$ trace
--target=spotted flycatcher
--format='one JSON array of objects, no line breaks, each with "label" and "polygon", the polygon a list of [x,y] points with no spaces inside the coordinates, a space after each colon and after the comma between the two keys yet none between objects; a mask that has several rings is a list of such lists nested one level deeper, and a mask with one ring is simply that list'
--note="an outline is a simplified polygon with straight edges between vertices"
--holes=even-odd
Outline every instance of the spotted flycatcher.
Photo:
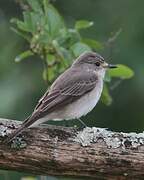
[{"label": "spotted flycatcher", "polygon": [[108,68],[115,68],[115,65],[111,65],[105,62],[103,57],[96,53],[92,52],[86,52],[78,57],[70,67],[62,74],[56,79],[50,88],[39,101],[33,112],[31,116],[26,119],[18,129],[8,136],[5,142],[10,142],[21,132],[26,128],[35,126],[49,120],[64,120],[77,119],[85,115],[93,109],[96,105],[101,95],[103,87],[103,81],[105,73]]}]

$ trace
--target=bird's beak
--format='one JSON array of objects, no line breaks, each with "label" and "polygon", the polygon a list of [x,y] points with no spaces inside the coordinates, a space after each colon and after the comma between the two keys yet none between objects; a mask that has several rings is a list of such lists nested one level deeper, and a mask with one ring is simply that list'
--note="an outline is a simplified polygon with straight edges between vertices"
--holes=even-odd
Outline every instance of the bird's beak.
[{"label": "bird's beak", "polygon": [[112,64],[109,64],[105,62],[103,65],[104,68],[117,68],[117,66]]},{"label": "bird's beak", "polygon": [[108,68],[117,68],[117,66],[112,64],[108,64]]}]

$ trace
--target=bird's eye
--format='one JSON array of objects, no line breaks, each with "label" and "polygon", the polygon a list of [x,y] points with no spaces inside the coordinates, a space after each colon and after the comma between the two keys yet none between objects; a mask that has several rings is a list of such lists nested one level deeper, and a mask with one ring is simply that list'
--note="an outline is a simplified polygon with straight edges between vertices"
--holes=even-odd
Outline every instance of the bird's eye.
[{"label": "bird's eye", "polygon": [[95,64],[98,68],[100,66],[100,62],[96,62]]}]

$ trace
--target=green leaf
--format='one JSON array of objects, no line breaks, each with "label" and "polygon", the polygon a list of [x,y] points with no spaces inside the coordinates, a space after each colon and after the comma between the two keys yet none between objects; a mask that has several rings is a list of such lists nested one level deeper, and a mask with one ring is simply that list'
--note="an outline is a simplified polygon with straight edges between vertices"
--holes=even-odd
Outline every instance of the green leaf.
[{"label": "green leaf", "polygon": [[80,41],[81,41],[81,37],[79,33],[79,32],[74,29],[70,29],[72,28],[68,29],[67,40],[68,49],[69,48],[74,44]]},{"label": "green leaf", "polygon": [[39,0],[27,0],[28,3],[32,9],[36,12],[42,12],[42,9],[41,4]]},{"label": "green leaf", "polygon": [[74,29],[67,29],[66,27],[62,29],[60,29],[59,34],[55,40],[57,40],[60,45],[61,46],[62,46],[68,49],[75,43],[81,41],[81,38],[79,32]]},{"label": "green leaf", "polygon": [[50,67],[46,70],[47,69],[44,69],[43,74],[43,78],[45,81],[48,80],[50,82],[55,78],[54,67]]},{"label": "green leaf", "polygon": [[26,26],[25,23],[16,18],[12,18],[10,21],[10,23],[12,23],[16,25],[17,26],[17,30],[15,27],[15,30],[20,31],[18,30],[29,32],[29,31]]},{"label": "green leaf", "polygon": [[68,63],[65,58],[64,55],[67,55],[65,54],[66,52],[64,54],[64,48],[60,46],[56,40],[53,40],[52,43],[56,51],[58,57],[61,62],[61,65],[62,63],[64,67],[67,68],[68,67]]},{"label": "green leaf", "polygon": [[42,1],[45,14],[47,13],[49,5],[49,0],[44,0]]},{"label": "green leaf", "polygon": [[134,73],[132,69],[125,65],[120,64],[116,65],[119,67],[114,69],[110,69],[109,68],[108,73],[110,76],[111,77],[124,79],[128,79],[132,77],[133,77]]},{"label": "green leaf", "polygon": [[26,33],[20,30],[13,27],[10,28],[10,29],[17,34],[25,39],[29,42],[30,42],[31,37],[29,37],[31,36]]},{"label": "green leaf", "polygon": [[9,21],[12,23],[16,24],[18,29],[22,31],[29,32],[30,32],[30,29],[25,22],[21,21],[20,20],[16,18],[13,18]]},{"label": "green leaf", "polygon": [[39,29],[43,27],[45,22],[44,23],[44,18],[41,14],[33,12],[25,11],[23,12],[24,22],[24,23],[27,28],[29,31],[29,32],[34,33],[36,33],[38,31],[38,27]]},{"label": "green leaf", "polygon": [[28,11],[24,11],[23,14],[24,19],[24,23],[29,32],[34,32],[35,27],[34,29],[33,25],[33,21],[31,17],[31,12]]},{"label": "green leaf", "polygon": [[69,50],[65,49],[67,48],[60,47],[60,50],[62,53],[65,61],[67,61],[67,64],[71,64],[70,63],[73,57],[72,56],[72,55]]},{"label": "green leaf", "polygon": [[93,49],[96,50],[100,50],[104,48],[102,44],[103,43],[101,43],[97,41],[92,39],[84,38],[82,41]]},{"label": "green leaf", "polygon": [[19,20],[17,20],[17,26],[20,30],[28,32],[30,32],[30,30],[28,26],[26,26],[28,25],[23,22]]},{"label": "green leaf", "polygon": [[105,82],[110,82],[111,80],[111,78],[108,72],[106,72],[104,79]]},{"label": "green leaf", "polygon": [[82,20],[78,20],[80,21],[76,21],[75,25],[75,29],[80,30],[81,29],[85,29],[91,27],[94,23],[92,21]]},{"label": "green leaf", "polygon": [[54,47],[56,52],[59,56],[62,60],[64,58],[62,53],[60,49],[61,47],[58,42],[59,41],[53,40],[52,43],[53,47]]},{"label": "green leaf", "polygon": [[45,12],[46,10],[45,15],[45,21],[47,22],[45,22],[47,26],[47,29],[52,37],[53,38],[57,37],[61,29],[64,28],[65,24],[64,26],[64,22],[62,18],[58,12],[53,6],[49,4],[48,7],[45,7]]},{"label": "green leaf", "polygon": [[108,87],[107,86],[105,82],[103,89],[101,97],[101,101],[106,105],[111,105],[112,101],[112,98],[110,94],[109,93]]},{"label": "green leaf", "polygon": [[17,20],[19,19],[15,18],[11,18],[10,20],[10,24],[11,23],[17,24]]},{"label": "green leaf", "polygon": [[15,62],[19,62],[24,59],[33,55],[33,53],[29,50],[28,50],[24,52],[19,55],[15,58]]},{"label": "green leaf", "polygon": [[47,54],[46,59],[47,63],[49,66],[53,66],[54,63],[55,65],[55,59],[56,59],[54,55],[50,54]]},{"label": "green leaf", "polygon": [[30,16],[29,13],[30,12],[25,11],[24,13],[23,11],[24,21],[25,22],[18,20],[20,19],[14,18],[13,18],[9,21],[12,23],[16,24],[18,29],[22,31],[31,32],[31,27],[29,27],[29,25],[31,22],[30,23],[31,20],[29,16]]},{"label": "green leaf", "polygon": [[71,49],[73,53],[75,56],[76,57],[77,57],[82,54],[82,53],[91,51],[91,48],[87,45],[81,42],[79,42],[75,43],[72,47],[71,45]]}]

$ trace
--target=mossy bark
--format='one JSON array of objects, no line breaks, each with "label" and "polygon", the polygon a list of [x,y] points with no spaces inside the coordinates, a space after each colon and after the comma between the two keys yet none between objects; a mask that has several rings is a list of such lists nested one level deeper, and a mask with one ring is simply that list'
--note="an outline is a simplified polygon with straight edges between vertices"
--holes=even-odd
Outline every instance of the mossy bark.
[{"label": "mossy bark", "polygon": [[22,133],[22,136],[20,136],[11,144],[7,145],[3,143],[6,135],[14,130],[21,124],[17,121],[10,120],[0,119],[0,169],[14,170],[19,171],[42,175],[76,176],[77,177],[89,177],[97,179],[144,179],[144,134],[128,133],[120,133],[108,131],[104,129],[98,128],[86,128],[82,131],[75,130],[77,129],[54,126],[39,127],[35,128],[28,129]]}]

